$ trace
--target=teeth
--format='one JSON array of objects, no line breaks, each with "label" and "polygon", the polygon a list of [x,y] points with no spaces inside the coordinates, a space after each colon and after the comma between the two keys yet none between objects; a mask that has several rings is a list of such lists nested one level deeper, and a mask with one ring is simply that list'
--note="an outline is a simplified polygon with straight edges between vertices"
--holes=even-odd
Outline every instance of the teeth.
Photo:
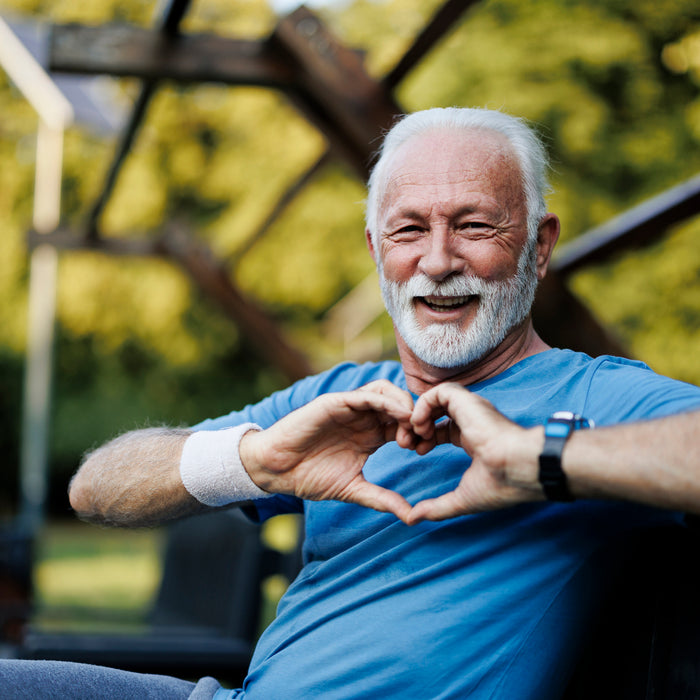
[{"label": "teeth", "polygon": [[448,308],[459,306],[469,302],[470,296],[450,297],[428,296],[430,297],[424,297],[425,302],[432,306]]}]

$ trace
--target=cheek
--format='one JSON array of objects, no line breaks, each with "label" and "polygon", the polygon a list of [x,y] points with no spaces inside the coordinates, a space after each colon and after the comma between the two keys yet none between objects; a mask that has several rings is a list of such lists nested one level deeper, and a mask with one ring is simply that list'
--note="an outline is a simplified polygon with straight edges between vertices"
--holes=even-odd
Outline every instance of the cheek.
[{"label": "cheek", "polygon": [[490,240],[479,240],[465,241],[459,252],[465,263],[465,274],[470,274],[488,281],[502,281],[510,278],[516,273],[518,264],[518,253],[509,247],[489,239]]},{"label": "cheek", "polygon": [[420,260],[420,252],[411,246],[387,246],[382,249],[381,257],[382,265],[386,279],[396,281],[404,281],[410,278],[416,273],[419,260]]},{"label": "cheek", "polygon": [[506,254],[500,247],[495,251],[492,245],[489,250],[483,249],[475,249],[469,257],[469,269],[472,274],[488,281],[500,281],[510,277],[514,274],[517,268],[517,260],[511,256]]},{"label": "cheek", "polygon": [[[501,281],[511,278],[517,271],[519,253],[506,245],[490,240],[466,240],[452,250],[454,255],[464,261],[464,274],[477,276],[488,281]],[[417,274],[424,251],[420,243],[411,244],[403,243],[399,245],[385,245],[381,247],[381,258],[385,278],[394,281],[405,281]]]}]

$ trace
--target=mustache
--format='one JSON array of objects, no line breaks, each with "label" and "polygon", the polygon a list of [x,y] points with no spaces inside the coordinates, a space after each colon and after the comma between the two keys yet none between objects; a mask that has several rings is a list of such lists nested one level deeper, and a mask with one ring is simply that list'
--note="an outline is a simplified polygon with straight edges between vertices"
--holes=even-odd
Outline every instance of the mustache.
[{"label": "mustache", "polygon": [[497,283],[487,281],[475,276],[455,276],[442,281],[435,281],[421,274],[418,274],[403,282],[392,281],[387,283],[412,297],[441,296],[463,296],[482,295]]}]

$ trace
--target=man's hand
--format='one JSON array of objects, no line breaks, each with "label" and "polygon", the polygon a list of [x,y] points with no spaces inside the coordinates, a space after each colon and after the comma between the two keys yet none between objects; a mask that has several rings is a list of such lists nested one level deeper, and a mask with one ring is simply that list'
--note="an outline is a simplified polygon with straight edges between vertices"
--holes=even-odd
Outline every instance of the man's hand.
[{"label": "man's hand", "polygon": [[[507,507],[526,501],[544,499],[538,481],[538,458],[542,445],[543,436],[541,430],[526,430],[508,420],[487,401],[456,384],[446,383],[433,388],[421,396],[417,402],[411,418],[411,429],[405,429],[402,423],[397,433],[397,441],[401,446],[415,449],[420,454],[425,454],[438,444],[451,443],[464,449],[472,458],[472,464],[466,471],[456,489],[439,497],[422,501],[415,505],[406,520],[409,525],[425,520],[441,520],[470,513]],[[448,419],[435,424],[436,420],[446,415]]]},{"label": "man's hand", "polygon": [[253,481],[261,488],[271,492],[290,494],[309,500],[335,500],[354,503],[381,511],[392,512],[405,522],[411,510],[410,504],[400,495],[365,480],[362,470],[369,455],[386,443],[395,439],[399,425],[407,435],[411,430],[412,397],[406,392],[381,379],[354,391],[322,395],[303,407],[291,413],[264,431],[247,433],[240,442],[240,455],[244,466]]}]

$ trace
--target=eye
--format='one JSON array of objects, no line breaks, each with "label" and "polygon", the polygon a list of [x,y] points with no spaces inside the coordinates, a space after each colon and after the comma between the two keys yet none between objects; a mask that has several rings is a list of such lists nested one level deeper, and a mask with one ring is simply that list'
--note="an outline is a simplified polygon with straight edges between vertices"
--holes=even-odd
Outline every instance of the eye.
[{"label": "eye", "polygon": [[386,234],[388,238],[394,241],[402,242],[415,240],[421,236],[424,230],[417,224],[408,224]]},{"label": "eye", "polygon": [[457,231],[463,233],[464,235],[477,237],[485,235],[489,235],[493,232],[494,228],[491,224],[481,221],[470,221],[461,223],[457,227]]}]

